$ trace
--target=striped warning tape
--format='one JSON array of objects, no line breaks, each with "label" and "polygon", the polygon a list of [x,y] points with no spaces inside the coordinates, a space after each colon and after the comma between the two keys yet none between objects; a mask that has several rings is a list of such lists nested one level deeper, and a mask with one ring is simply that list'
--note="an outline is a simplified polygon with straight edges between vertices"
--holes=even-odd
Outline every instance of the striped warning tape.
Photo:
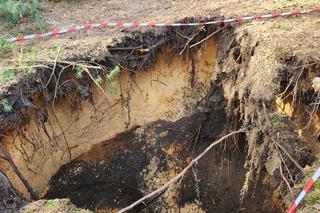
[{"label": "striped warning tape", "polygon": [[305,196],[310,190],[314,184],[320,176],[320,167],[307,183],[304,187],[304,188],[300,193],[296,199],[292,204],[290,208],[288,209],[287,213],[294,213],[299,204]]},{"label": "striped warning tape", "polygon": [[170,27],[191,26],[214,25],[219,26],[223,24],[256,20],[267,19],[279,17],[284,17],[296,15],[300,15],[312,13],[320,13],[320,7],[315,7],[308,10],[295,9],[289,12],[282,12],[284,13],[277,12],[269,14],[264,15],[244,16],[240,16],[235,18],[225,19],[219,19],[214,21],[198,22],[186,23],[182,22],[178,23],[166,22],[159,23],[153,22],[111,22],[103,21],[99,23],[91,24],[78,25],[49,32],[43,34],[39,33],[27,35],[22,35],[15,37],[7,38],[6,41],[14,42],[24,40],[29,40],[42,38],[47,37],[54,37],[62,34],[79,31],[80,30],[87,30],[95,28],[116,27]]}]

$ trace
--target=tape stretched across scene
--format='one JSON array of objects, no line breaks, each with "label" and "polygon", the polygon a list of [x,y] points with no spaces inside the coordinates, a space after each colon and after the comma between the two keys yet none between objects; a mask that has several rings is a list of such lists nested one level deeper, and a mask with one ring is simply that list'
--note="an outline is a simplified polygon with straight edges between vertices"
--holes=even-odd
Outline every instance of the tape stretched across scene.
[{"label": "tape stretched across scene", "polygon": [[314,174],[311,179],[307,182],[303,189],[299,194],[295,201],[292,204],[288,210],[287,213],[294,213],[299,204],[310,190],[314,184],[320,176],[320,168],[318,168],[318,169]]},{"label": "tape stretched across scene", "polygon": [[118,27],[128,28],[137,27],[179,27],[192,26],[215,25],[219,26],[230,23],[245,22],[257,20],[272,19],[272,18],[283,17],[295,16],[314,13],[320,13],[320,6],[309,9],[303,10],[299,9],[295,9],[289,12],[282,12],[284,13],[276,12],[272,13],[263,15],[245,16],[241,16],[233,18],[227,19],[218,19],[213,21],[197,22],[189,22],[191,23],[183,22],[158,22],[160,23],[152,22],[111,22],[103,21],[99,23],[78,25],[51,31],[52,32],[29,34],[31,35],[22,35],[5,39],[10,42],[15,42],[25,40],[30,40],[43,38],[48,37],[54,37],[59,35],[78,31],[83,30],[89,30],[95,28]]}]

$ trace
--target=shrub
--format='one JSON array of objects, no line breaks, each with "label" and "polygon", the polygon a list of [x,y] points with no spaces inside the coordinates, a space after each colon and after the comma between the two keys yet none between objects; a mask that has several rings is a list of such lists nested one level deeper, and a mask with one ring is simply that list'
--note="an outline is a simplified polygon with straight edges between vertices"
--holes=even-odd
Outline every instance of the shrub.
[{"label": "shrub", "polygon": [[0,0],[0,16],[2,16],[5,21],[11,24],[17,24],[22,17],[25,17],[34,21],[38,21],[40,12],[42,9],[41,5],[38,0],[28,0],[24,1],[14,0]]}]

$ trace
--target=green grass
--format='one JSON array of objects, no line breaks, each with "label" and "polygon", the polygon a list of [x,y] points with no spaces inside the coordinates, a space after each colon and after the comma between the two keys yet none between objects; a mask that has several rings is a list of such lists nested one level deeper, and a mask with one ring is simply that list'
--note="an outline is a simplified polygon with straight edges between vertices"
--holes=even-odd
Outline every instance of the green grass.
[{"label": "green grass", "polygon": [[5,70],[0,70],[0,84],[4,84],[5,83],[16,79],[16,75],[14,71],[15,70],[9,69],[3,69]]},{"label": "green grass", "polygon": [[7,99],[2,99],[1,101],[0,99],[0,104],[3,108],[3,109],[6,113],[10,113],[12,110],[13,109],[11,104],[9,103]]},{"label": "green grass", "polygon": [[0,57],[2,57],[6,55],[8,53],[12,51],[13,46],[12,42],[9,42],[5,40],[0,38]]},{"label": "green grass", "polygon": [[99,85],[102,84],[103,80],[99,75],[98,77],[97,77],[94,79],[95,83]]},{"label": "green grass", "polygon": [[48,29],[40,19],[38,19],[37,21],[36,19],[35,25],[27,25],[11,28],[9,30],[11,35],[13,36],[22,35],[31,34],[35,32],[42,33],[48,31]]},{"label": "green grass", "polygon": [[320,193],[319,188],[318,190],[314,190],[310,192],[309,193],[306,197],[306,200],[309,205],[312,205],[320,201]]},{"label": "green grass", "polygon": [[25,18],[29,20],[36,21],[40,20],[39,16],[42,9],[40,2],[37,0],[27,0],[23,1],[15,0],[0,0],[0,16],[8,23],[12,25],[14,25],[18,24],[21,19]]},{"label": "green grass", "polygon": [[111,70],[106,76],[106,77],[108,80],[112,80],[118,76],[120,72],[120,70],[119,66],[117,66]]},{"label": "green grass", "polygon": [[115,95],[117,93],[119,86],[118,82],[114,80],[116,79],[115,78],[120,74],[120,70],[121,71],[119,66],[114,67],[111,71],[108,72],[110,73],[106,74],[106,78],[109,82],[107,88],[108,93],[112,95]]},{"label": "green grass", "polygon": [[22,52],[19,56],[18,58],[19,64],[16,65],[18,70],[27,74],[33,74],[37,71],[36,70],[28,65],[28,62],[31,61],[35,61],[37,57],[38,52],[34,49],[31,49],[26,52]]},{"label": "green grass", "polygon": [[82,67],[78,66],[75,66],[75,76],[79,79],[83,78],[83,74],[84,70],[83,71]]},{"label": "green grass", "polygon": [[11,66],[7,67],[1,67],[0,70],[0,85],[11,81],[14,80],[16,80],[16,75],[19,71],[20,72],[28,74],[34,74],[36,70],[35,68],[29,65],[28,66],[28,61],[36,60],[37,52],[33,50],[29,50],[31,51],[25,52],[20,54],[16,61],[13,63],[11,63]]},{"label": "green grass", "polygon": [[[306,199],[307,204],[312,206],[314,204],[319,203],[320,199],[320,180],[316,181],[310,191],[306,196],[305,201]],[[313,169],[309,167],[304,169],[306,174],[306,178],[304,178],[302,182],[298,185],[299,188],[303,188],[311,178],[314,172],[314,167]]]}]

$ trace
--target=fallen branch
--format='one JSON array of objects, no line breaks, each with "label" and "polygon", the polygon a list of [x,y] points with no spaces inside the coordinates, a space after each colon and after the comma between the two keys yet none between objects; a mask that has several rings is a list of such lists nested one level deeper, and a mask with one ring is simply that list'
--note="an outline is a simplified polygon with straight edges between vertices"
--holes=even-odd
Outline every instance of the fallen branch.
[{"label": "fallen branch", "polygon": [[214,142],[209,146],[199,155],[189,163],[187,167],[186,167],[176,176],[170,180],[165,184],[161,187],[145,196],[140,199],[136,201],[130,205],[118,211],[118,213],[122,213],[127,211],[142,203],[146,200],[154,197],[158,195],[164,191],[169,187],[176,182],[185,175],[188,170],[195,164],[209,151],[215,146],[219,144],[223,141],[231,136],[232,136],[239,133],[245,132],[245,130],[244,129],[240,129],[242,130],[235,131],[228,134],[224,136],[218,140]]}]

